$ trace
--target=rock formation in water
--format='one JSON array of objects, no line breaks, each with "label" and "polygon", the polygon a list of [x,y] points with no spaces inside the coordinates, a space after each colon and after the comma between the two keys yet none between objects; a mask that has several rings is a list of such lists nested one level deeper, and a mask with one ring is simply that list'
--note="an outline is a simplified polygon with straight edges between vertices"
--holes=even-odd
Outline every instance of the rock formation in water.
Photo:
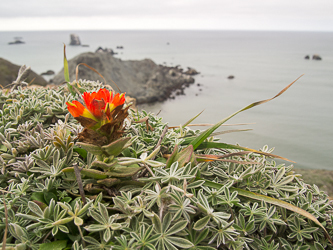
[{"label": "rock formation in water", "polygon": [[53,75],[56,73],[52,70],[48,70],[45,72],[41,73],[41,75]]},{"label": "rock formation in water", "polygon": [[322,60],[322,59],[318,54],[314,54],[312,57],[312,60]]},{"label": "rock formation in water", "polygon": [[[121,59],[113,57],[110,53],[93,53],[89,52],[78,55],[69,61],[70,80],[75,80],[75,68],[80,63],[84,63],[96,69],[105,79],[107,84],[109,84],[117,91],[117,87],[111,82],[114,81],[122,91],[137,99],[137,104],[145,103],[149,103],[158,101],[162,101],[168,98],[173,90],[182,89],[184,85],[188,85],[194,82],[194,78],[183,73],[183,70],[177,67],[168,67],[155,64],[151,59],[122,61]],[[94,72],[91,70],[81,65],[79,68],[79,78],[82,79],[105,81]],[[60,84],[64,82],[64,75],[63,70],[54,77],[53,82],[55,84]]]},{"label": "rock formation in water", "polygon": [[[0,84],[2,87],[6,87],[14,81],[15,81],[18,75],[18,70],[19,72],[20,66],[16,65],[2,58],[0,58]],[[35,78],[33,82],[33,84],[37,85],[46,86],[47,82],[43,77],[32,71],[30,71],[30,72],[25,80],[25,82],[29,83]]]},{"label": "rock formation in water", "polygon": [[70,45],[81,45],[80,39],[78,35],[74,34],[70,34]]},{"label": "rock formation in water", "polygon": [[184,72],[184,74],[189,75],[196,75],[201,73],[199,72],[194,69],[190,67],[188,67],[188,70]]},{"label": "rock formation in water", "polygon": [[116,54],[118,53],[116,53],[110,48],[106,48],[98,47],[96,51],[94,52],[97,53],[108,53],[112,55]]}]

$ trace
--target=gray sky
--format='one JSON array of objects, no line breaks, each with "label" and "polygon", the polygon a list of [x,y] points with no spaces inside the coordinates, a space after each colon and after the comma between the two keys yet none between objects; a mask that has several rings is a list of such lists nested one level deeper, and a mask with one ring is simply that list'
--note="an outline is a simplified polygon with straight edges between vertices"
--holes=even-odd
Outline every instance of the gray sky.
[{"label": "gray sky", "polygon": [[327,0],[168,0],[162,1],[156,0],[29,0],[0,0],[0,31],[11,30],[52,30],[105,29],[195,29],[260,30],[299,30],[322,31],[333,31],[333,0]]}]

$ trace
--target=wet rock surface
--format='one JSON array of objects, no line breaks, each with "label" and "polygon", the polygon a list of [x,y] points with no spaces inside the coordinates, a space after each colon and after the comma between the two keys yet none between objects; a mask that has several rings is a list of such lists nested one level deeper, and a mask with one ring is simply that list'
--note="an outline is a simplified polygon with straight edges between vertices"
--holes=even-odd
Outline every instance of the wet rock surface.
[{"label": "wet rock surface", "polygon": [[[194,78],[188,75],[184,74],[182,69],[178,67],[169,67],[155,64],[151,59],[137,60],[130,60],[124,61],[111,55],[110,53],[93,53],[89,52],[78,55],[69,61],[70,80],[75,80],[75,68],[80,63],[85,63],[90,66],[95,68],[105,79],[107,84],[110,84],[117,92],[118,90],[112,81],[116,83],[122,92],[125,92],[137,100],[137,104],[157,102],[165,100],[170,97],[171,93],[178,89],[182,89],[192,83],[194,83]],[[100,76],[91,70],[83,66],[79,66],[79,78],[105,82]],[[64,82],[63,70],[54,77],[53,82],[55,84],[60,84]]]}]

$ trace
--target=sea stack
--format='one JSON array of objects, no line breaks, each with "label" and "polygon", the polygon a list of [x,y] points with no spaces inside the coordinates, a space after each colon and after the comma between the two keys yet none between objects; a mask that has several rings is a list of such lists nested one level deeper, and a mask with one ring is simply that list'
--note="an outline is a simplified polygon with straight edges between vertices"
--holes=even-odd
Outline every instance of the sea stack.
[{"label": "sea stack", "polygon": [[70,45],[81,45],[80,39],[78,35],[74,34],[70,34],[70,38],[71,42],[70,40]]}]

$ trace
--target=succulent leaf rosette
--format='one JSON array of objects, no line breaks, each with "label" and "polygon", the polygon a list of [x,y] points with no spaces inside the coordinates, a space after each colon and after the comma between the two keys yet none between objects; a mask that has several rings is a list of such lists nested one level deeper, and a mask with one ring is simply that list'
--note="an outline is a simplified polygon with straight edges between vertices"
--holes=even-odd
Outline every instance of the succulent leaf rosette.
[{"label": "succulent leaf rosette", "polygon": [[114,94],[114,92],[105,89],[101,89],[96,92],[84,92],[82,96],[84,104],[76,100],[66,103],[68,110],[73,116],[77,120],[80,122],[84,129],[78,136],[79,141],[102,146],[120,138],[124,132],[124,121],[128,114],[128,109],[130,106],[124,108],[125,100],[125,93],[119,94],[120,93]]}]

